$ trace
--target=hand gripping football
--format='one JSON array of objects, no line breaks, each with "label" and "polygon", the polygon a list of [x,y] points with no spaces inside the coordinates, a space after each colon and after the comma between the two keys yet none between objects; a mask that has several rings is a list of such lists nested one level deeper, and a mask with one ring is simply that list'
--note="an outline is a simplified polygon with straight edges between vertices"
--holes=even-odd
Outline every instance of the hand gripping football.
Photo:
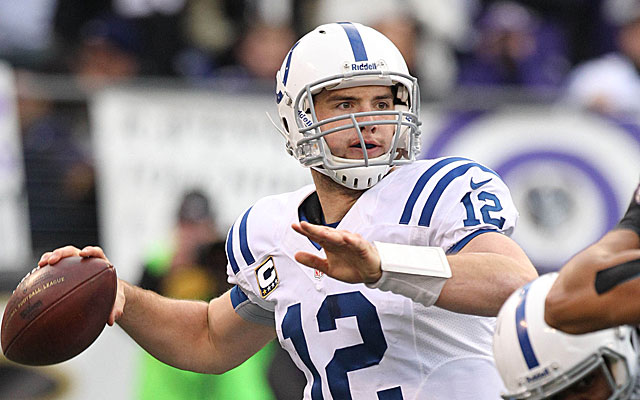
[{"label": "hand gripping football", "polygon": [[67,257],[52,266],[48,265],[33,269],[19,284],[9,299],[3,316],[0,335],[2,350],[7,359],[26,365],[48,365],[65,361],[79,354],[95,341],[104,328],[114,304],[117,288],[117,277],[114,267],[104,260],[99,258]]}]

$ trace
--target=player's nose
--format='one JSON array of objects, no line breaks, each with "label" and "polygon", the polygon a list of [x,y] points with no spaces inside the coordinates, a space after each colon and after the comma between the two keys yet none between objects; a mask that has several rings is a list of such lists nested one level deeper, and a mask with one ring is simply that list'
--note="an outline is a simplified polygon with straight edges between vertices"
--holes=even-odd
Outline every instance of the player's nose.
[{"label": "player's nose", "polygon": [[359,128],[362,133],[368,133],[373,134],[378,130],[378,126],[374,123],[376,120],[373,115],[364,115],[356,118],[359,125]]}]

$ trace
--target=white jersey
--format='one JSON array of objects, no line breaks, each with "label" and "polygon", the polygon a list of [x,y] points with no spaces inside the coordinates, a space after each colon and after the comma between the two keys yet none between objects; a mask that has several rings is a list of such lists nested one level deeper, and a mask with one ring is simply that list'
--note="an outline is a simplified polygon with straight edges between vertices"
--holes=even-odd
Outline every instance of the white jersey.
[{"label": "white jersey", "polygon": [[[367,400],[431,399],[468,400],[498,399],[503,387],[493,361],[491,345],[495,319],[455,313],[434,306],[426,307],[403,296],[368,288],[363,284],[348,284],[333,279],[296,262],[293,255],[300,250],[324,256],[323,248],[291,229],[291,224],[300,220],[300,206],[316,189],[311,185],[294,192],[263,198],[238,219],[229,232],[227,243],[229,281],[237,286],[232,290],[232,302],[238,313],[245,318],[257,322],[274,324],[280,343],[307,377],[304,399]],[[364,192],[336,227],[358,233],[368,240],[414,245],[439,246],[450,254],[458,251],[473,238],[485,232],[511,233],[518,216],[506,186],[493,171],[468,159],[451,157],[417,162],[397,168],[372,188]]]}]

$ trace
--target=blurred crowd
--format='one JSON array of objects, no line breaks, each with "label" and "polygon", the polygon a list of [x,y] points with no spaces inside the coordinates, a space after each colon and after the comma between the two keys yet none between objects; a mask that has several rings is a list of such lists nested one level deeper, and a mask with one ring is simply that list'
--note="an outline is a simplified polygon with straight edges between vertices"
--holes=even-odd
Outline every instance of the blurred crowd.
[{"label": "blurred crowd", "polygon": [[[20,128],[22,133],[34,253],[69,243],[79,244],[100,243],[86,101],[92,92],[108,85],[149,78],[233,90],[273,90],[275,72],[296,38],[323,22],[349,20],[368,24],[390,37],[402,51],[412,74],[420,79],[422,95],[425,100],[442,100],[457,92],[491,93],[486,89],[517,90],[600,112],[621,115],[640,112],[640,0],[350,0],[96,0],[27,0],[0,2],[0,59],[12,64],[17,75]],[[63,84],[52,89],[41,83],[41,76],[64,76]]]},{"label": "blurred crowd", "polygon": [[242,86],[252,79],[271,81],[282,59],[296,38],[323,22],[342,20],[358,21],[372,26],[389,36],[403,52],[413,74],[421,78],[427,97],[443,96],[460,85],[509,85],[559,87],[573,68],[584,61],[624,49],[617,37],[618,30],[635,18],[636,0],[570,0],[556,1],[454,0],[445,2],[434,0],[380,0],[372,1],[306,0],[29,0],[0,3],[0,56],[18,68],[38,71],[71,74],[77,77],[81,86],[91,88],[110,82],[138,76],[175,77],[198,80],[223,77],[229,84]]}]

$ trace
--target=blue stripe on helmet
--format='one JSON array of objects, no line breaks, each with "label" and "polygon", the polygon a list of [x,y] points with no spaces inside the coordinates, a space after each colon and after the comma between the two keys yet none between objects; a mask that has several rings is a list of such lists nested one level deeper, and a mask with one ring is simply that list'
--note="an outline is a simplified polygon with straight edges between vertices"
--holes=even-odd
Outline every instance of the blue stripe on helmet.
[{"label": "blue stripe on helmet", "polygon": [[300,42],[296,42],[292,47],[289,52],[287,56],[287,58],[284,75],[283,80],[283,84],[286,85],[287,83],[290,66],[291,62],[292,56],[293,51],[295,48],[299,43]]},{"label": "blue stripe on helmet", "polygon": [[521,350],[528,368],[531,369],[539,366],[539,363],[531,345],[528,333],[528,330],[525,312],[526,300],[528,292],[530,288],[531,282],[530,282],[521,289],[520,296],[520,300],[516,310],[515,322],[517,335]]},{"label": "blue stripe on helmet", "polygon": [[[289,52],[287,56],[283,80],[283,85],[285,85],[286,86],[288,78],[289,72],[292,56],[293,51],[295,48],[299,43],[300,42],[296,42],[292,47]],[[283,97],[283,93],[279,91],[276,95],[276,100],[277,104],[279,104]]]},{"label": "blue stripe on helmet", "polygon": [[240,225],[240,229],[239,233],[240,237],[240,246],[241,252],[247,265],[254,264],[255,260],[250,250],[248,245],[247,228],[247,221],[249,213],[252,209],[250,207],[245,213],[242,218]]},{"label": "blue stripe on helmet", "polygon": [[356,62],[368,60],[367,54],[360,34],[357,29],[352,23],[348,22],[339,22],[345,31],[349,39],[352,49],[354,56]]}]

